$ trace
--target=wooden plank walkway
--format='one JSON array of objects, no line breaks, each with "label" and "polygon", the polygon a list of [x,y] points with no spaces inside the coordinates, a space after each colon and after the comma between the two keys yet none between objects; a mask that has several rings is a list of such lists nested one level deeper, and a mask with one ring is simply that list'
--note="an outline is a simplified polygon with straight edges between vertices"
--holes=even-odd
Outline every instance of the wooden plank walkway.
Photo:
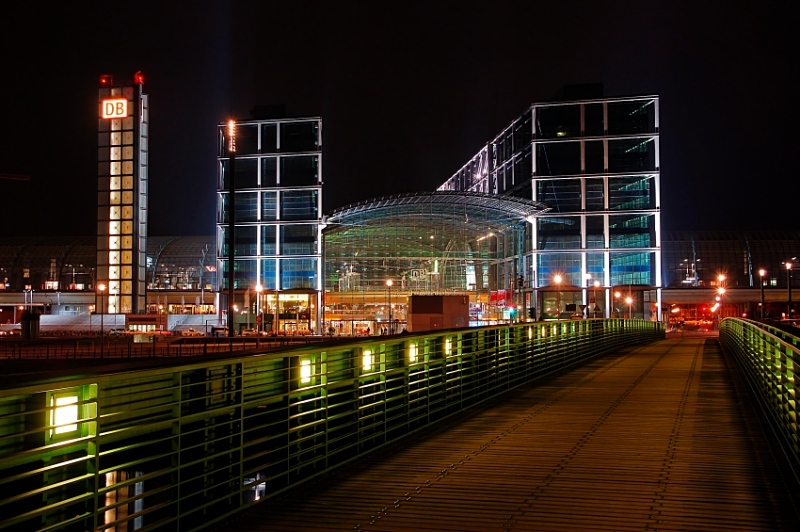
[{"label": "wooden plank walkway", "polygon": [[264,502],[214,529],[238,531],[360,530],[364,531],[625,530],[733,530],[800,531],[797,487],[783,479],[754,410],[714,338],[675,338],[611,355],[537,385],[516,390],[427,431],[381,449],[358,462],[274,500]]}]

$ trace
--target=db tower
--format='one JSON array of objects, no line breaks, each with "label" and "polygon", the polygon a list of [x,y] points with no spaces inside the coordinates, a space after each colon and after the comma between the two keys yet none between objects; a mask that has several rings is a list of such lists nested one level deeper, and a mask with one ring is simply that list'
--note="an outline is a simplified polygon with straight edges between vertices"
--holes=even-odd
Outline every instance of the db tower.
[{"label": "db tower", "polygon": [[146,309],[146,264],[148,153],[148,97],[143,91],[143,76],[137,72],[132,78],[119,83],[110,75],[102,75],[99,80],[98,103],[98,192],[97,267],[95,285],[99,298],[98,311],[103,313],[124,314],[144,313]]}]

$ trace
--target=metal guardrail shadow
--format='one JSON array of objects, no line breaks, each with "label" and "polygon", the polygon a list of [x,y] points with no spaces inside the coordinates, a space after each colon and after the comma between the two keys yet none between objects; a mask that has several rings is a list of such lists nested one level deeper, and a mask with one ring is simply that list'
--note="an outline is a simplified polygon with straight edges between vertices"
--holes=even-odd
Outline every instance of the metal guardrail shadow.
[{"label": "metal guardrail shadow", "polygon": [[800,483],[800,432],[798,428],[798,410],[796,386],[796,376],[800,361],[800,338],[782,329],[760,322],[736,318],[725,318],[720,325],[720,340],[723,346],[734,355],[736,360],[746,377],[749,385],[771,428],[796,478]]},{"label": "metal guardrail shadow", "polygon": [[271,353],[177,360],[168,366],[138,370],[124,368],[112,373],[89,366],[73,377],[52,377],[0,390],[0,529],[57,530],[200,529],[242,510],[459,411],[528,382],[618,348],[664,338],[663,324],[645,321],[612,319],[531,323],[356,339],[345,343],[312,344]]}]

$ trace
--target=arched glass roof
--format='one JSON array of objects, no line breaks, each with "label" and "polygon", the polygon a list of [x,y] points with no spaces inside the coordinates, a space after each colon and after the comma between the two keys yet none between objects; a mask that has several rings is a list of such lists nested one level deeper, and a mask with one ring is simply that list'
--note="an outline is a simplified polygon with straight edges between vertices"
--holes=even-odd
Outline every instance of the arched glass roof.
[{"label": "arched glass roof", "polygon": [[[380,198],[348,206],[333,212],[325,219],[324,240],[326,291],[340,291],[381,290],[388,278],[418,292],[470,289],[470,285],[491,286],[494,282],[487,279],[489,265],[507,259],[524,245],[526,231],[531,217],[548,209],[544,205],[518,198],[477,193],[445,191],[441,192],[406,194]],[[495,269],[491,276],[504,275]]]}]

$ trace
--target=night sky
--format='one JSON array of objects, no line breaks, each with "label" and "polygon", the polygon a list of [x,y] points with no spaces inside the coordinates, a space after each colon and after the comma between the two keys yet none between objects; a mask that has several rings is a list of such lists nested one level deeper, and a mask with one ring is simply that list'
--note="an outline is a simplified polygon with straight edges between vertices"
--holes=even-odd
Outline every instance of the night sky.
[{"label": "night sky", "polygon": [[324,211],[387,194],[435,189],[531,103],[550,99],[563,85],[602,82],[607,96],[651,94],[660,95],[662,226],[668,230],[735,229],[799,229],[800,200],[796,159],[800,127],[793,71],[797,69],[798,46],[792,2],[726,2],[412,1],[263,1],[211,2],[18,2],[5,7],[0,24],[0,132],[0,173],[29,175],[31,181],[0,180],[0,227],[5,235],[92,235],[96,232],[97,84],[99,74],[112,74],[120,81],[142,70],[150,100],[150,233],[154,235],[213,235],[216,180],[216,124],[230,117],[248,119],[254,105],[285,104],[289,116],[323,116]]}]

